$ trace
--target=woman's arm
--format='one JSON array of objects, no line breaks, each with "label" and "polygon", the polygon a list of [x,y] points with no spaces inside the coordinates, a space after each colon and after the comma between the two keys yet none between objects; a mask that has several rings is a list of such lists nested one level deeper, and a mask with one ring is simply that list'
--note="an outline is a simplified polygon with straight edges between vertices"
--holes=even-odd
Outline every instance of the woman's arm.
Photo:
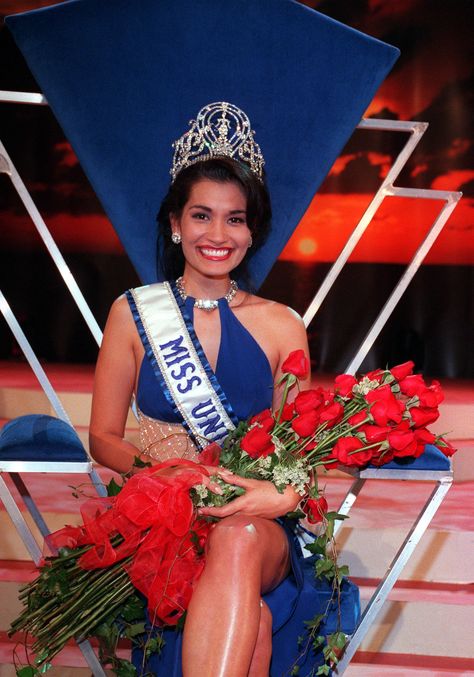
[{"label": "woman's arm", "polygon": [[90,451],[96,461],[118,472],[127,472],[131,469],[134,457],[140,455],[139,449],[124,439],[125,426],[137,372],[137,356],[135,352],[134,340],[136,331],[126,298],[123,296],[116,300],[112,306],[106,325],[102,344],[97,361],[94,384],[90,429]]},{"label": "woman's arm", "polygon": [[[277,343],[278,353],[278,362],[274,377],[275,384],[281,378],[282,374],[281,368],[283,363],[291,352],[299,349],[303,350],[310,364],[309,350],[306,330],[302,318],[293,310],[286,306],[278,305],[275,314],[275,322],[278,329],[275,333],[275,339]],[[309,370],[306,378],[299,380],[298,386],[294,386],[290,392],[288,399],[291,402],[296,396],[298,392],[298,388],[305,389],[309,388],[311,383],[311,374]],[[274,391],[273,402],[274,409],[279,406],[283,395],[283,389],[277,386]]]}]

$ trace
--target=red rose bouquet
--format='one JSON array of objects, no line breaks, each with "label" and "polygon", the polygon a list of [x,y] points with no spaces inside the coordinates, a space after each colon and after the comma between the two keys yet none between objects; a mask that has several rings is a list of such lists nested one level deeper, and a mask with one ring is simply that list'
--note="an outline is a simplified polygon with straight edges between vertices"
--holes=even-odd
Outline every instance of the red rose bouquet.
[{"label": "red rose bouquet", "polygon": [[[132,664],[114,655],[118,638],[124,636],[134,641],[144,634],[143,604],[136,590],[146,595],[151,621],[158,626],[179,624],[187,607],[195,585],[204,566],[204,547],[211,523],[197,513],[200,506],[222,505],[244,491],[217,478],[222,494],[213,493],[201,480],[209,471],[191,462],[173,460],[141,470],[119,486],[112,481],[110,487],[111,498],[90,500],[82,509],[83,527],[66,527],[50,537],[49,544],[58,554],[46,559],[38,577],[19,594],[25,608],[10,630],[10,635],[20,630],[36,638],[31,648],[36,655],[34,666],[17,670],[20,677],[43,674],[51,659],[71,637],[82,639],[96,634],[101,641],[101,658],[119,674],[134,674]],[[229,434],[221,448],[213,443],[199,455],[202,465],[224,467],[241,476],[272,481],[280,492],[290,485],[303,497],[295,517],[306,517],[309,524],[318,524],[319,535],[308,549],[318,556],[314,573],[333,581],[335,600],[348,567],[339,567],[333,541],[334,521],[343,517],[331,511],[317,484],[317,467],[382,465],[396,458],[421,456],[427,443],[435,445],[448,457],[455,451],[444,438],[433,434],[425,427],[437,419],[443,395],[437,380],[428,387],[421,376],[413,374],[412,361],[388,370],[376,370],[358,379],[346,374],[336,377],[333,389],[317,388],[299,391],[292,402],[288,402],[289,393],[308,372],[310,366],[302,350],[292,352],[282,366],[283,374],[278,384],[284,389],[281,404],[275,411],[268,409],[246,421]],[[346,639],[338,631],[328,638],[325,653],[327,664],[335,664]],[[160,471],[176,464],[182,466],[180,474],[172,480]],[[146,652],[160,650],[160,637],[146,640]],[[313,619],[309,624],[316,638],[318,625]]]}]

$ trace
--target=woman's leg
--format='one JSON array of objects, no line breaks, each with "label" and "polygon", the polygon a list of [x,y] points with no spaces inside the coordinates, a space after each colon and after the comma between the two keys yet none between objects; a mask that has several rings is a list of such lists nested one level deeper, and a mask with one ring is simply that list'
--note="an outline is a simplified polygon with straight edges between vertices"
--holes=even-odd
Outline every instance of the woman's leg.
[{"label": "woman's leg", "polygon": [[260,674],[253,669],[264,663],[265,650],[255,650],[259,632],[268,645],[268,618],[265,608],[260,606],[261,593],[273,589],[287,574],[289,567],[289,548],[286,534],[275,521],[242,515],[235,515],[222,519],[214,528],[209,536],[206,554],[206,566],[197,586],[188,609],[183,638],[183,675],[189,677],[247,677],[255,654],[256,663],[252,668],[254,677]]},{"label": "woman's leg", "polygon": [[248,674],[248,677],[268,677],[272,652],[272,614],[267,604],[262,599],[261,603],[259,629],[256,642]]}]

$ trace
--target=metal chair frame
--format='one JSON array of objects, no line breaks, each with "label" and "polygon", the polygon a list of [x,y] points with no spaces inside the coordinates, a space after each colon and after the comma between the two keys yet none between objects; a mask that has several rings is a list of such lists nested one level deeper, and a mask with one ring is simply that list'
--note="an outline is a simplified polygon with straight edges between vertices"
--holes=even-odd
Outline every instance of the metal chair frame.
[{"label": "metal chair frame", "polygon": [[[364,119],[357,126],[361,129],[408,133],[409,137],[372,200],[316,293],[303,318],[308,327],[383,200],[392,196],[436,200],[444,203],[412,259],[363,341],[347,369],[347,373],[354,374],[360,366],[460,199],[461,192],[398,187],[393,184],[429,125],[424,122]],[[356,477],[338,512],[347,515],[368,479],[393,479],[434,481],[436,486],[417,518],[364,611],[360,622],[349,641],[335,673],[342,675],[380,610],[451,485],[453,477],[452,472],[396,470],[385,470],[381,468],[358,472],[348,471]],[[38,210],[0,140],[0,172],[7,174],[36,227],[96,341],[100,345],[102,334],[81,292]],[[37,563],[40,556],[39,548],[31,533],[27,536],[23,526],[24,520],[10,493],[0,477],[0,496],[10,513],[17,529],[22,533],[33,560]],[[54,464],[10,462],[0,465],[0,470],[13,473],[15,484],[23,497],[24,486],[18,472],[64,472],[66,463],[58,471]],[[0,102],[47,105],[46,99],[38,93],[0,91]],[[65,410],[57,409],[50,396],[52,388],[30,348],[28,349],[24,338],[25,354],[60,418],[64,418]],[[88,642],[83,642],[79,645],[96,677],[101,677],[105,674]],[[0,302],[4,314],[20,344],[21,330],[2,295]],[[87,464],[87,468],[77,472],[96,472]],[[44,534],[44,526],[39,529]],[[27,507],[30,499],[26,498]]]}]

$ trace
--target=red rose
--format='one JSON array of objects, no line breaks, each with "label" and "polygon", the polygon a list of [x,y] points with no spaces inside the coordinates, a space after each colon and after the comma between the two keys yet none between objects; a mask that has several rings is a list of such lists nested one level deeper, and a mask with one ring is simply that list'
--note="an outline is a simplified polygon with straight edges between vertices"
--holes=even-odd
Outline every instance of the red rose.
[{"label": "red rose", "polygon": [[350,426],[353,426],[358,425],[366,421],[366,420],[368,416],[368,412],[364,410],[352,415],[347,421]]},{"label": "red rose", "polygon": [[411,417],[415,428],[419,428],[424,427],[435,421],[439,418],[439,412],[437,409],[433,409],[416,407],[411,407],[409,411]]},{"label": "red rose", "polygon": [[319,415],[320,417],[319,419],[320,423],[327,423],[326,427],[330,428],[337,424],[343,417],[344,413],[344,407],[338,402],[333,402],[323,408]]},{"label": "red rose", "polygon": [[295,408],[293,403],[289,403],[285,404],[282,411],[280,420],[283,421],[290,421],[293,417],[295,413]]},{"label": "red rose", "polygon": [[267,432],[271,432],[273,430],[275,423],[272,413],[271,409],[267,409],[252,417],[249,421],[249,425],[258,424],[258,426]]},{"label": "red rose", "polygon": [[291,425],[294,431],[301,437],[308,437],[314,434],[318,426],[319,422],[319,414],[314,410],[312,410],[299,415],[292,421]]},{"label": "red rose", "polygon": [[379,369],[377,369],[367,373],[365,376],[371,380],[376,380],[380,382],[384,374],[383,370]]},{"label": "red rose", "polygon": [[309,361],[303,350],[299,349],[290,353],[283,363],[281,369],[282,373],[289,373],[294,375],[298,378],[305,378],[309,371]]},{"label": "red rose", "polygon": [[419,428],[414,430],[415,435],[417,439],[425,444],[433,444],[436,439],[435,435],[425,428]]},{"label": "red rose", "polygon": [[272,417],[272,412],[270,408],[267,408],[249,419],[249,424],[251,425],[255,423],[261,423],[262,421]]},{"label": "red rose", "polygon": [[371,444],[377,442],[381,442],[387,439],[387,434],[393,429],[387,426],[380,426],[369,424],[365,424],[358,428],[357,432],[363,432],[367,441],[367,443]]},{"label": "red rose", "polygon": [[439,381],[433,381],[432,385],[426,388],[419,393],[418,392],[419,404],[422,407],[435,408],[443,401],[444,395],[441,389]]},{"label": "red rose", "polygon": [[435,444],[436,436],[425,428],[418,428],[413,430],[416,438],[417,444],[417,452],[413,455],[417,458],[423,454],[427,444]]},{"label": "red rose", "polygon": [[398,381],[404,380],[407,376],[412,375],[414,366],[414,361],[408,361],[404,363],[396,366],[390,369],[390,372],[394,378]]},{"label": "red rose", "polygon": [[436,446],[445,456],[450,457],[457,451],[445,438],[439,438],[436,442]]},{"label": "red rose", "polygon": [[261,457],[265,457],[273,453],[275,447],[270,435],[267,431],[257,425],[249,430],[242,439],[240,444],[242,449],[247,452],[250,457],[255,459]]},{"label": "red rose", "polygon": [[318,408],[322,404],[324,404],[324,394],[321,388],[316,389],[310,389],[301,391],[296,397],[294,401],[294,408],[299,415]]},{"label": "red rose", "polygon": [[220,460],[221,448],[218,443],[214,442],[202,449],[199,455],[199,462],[204,465],[211,466],[218,466]]},{"label": "red rose", "polygon": [[389,422],[397,424],[402,420],[403,404],[395,398],[389,385],[385,385],[369,392],[365,397],[366,401],[371,405],[370,413],[377,425],[384,426]]},{"label": "red rose", "polygon": [[373,450],[371,449],[360,451],[365,445],[361,440],[356,437],[343,437],[338,440],[334,446],[332,454],[338,459],[341,464],[349,466],[363,466],[369,462],[373,454]]},{"label": "red rose", "polygon": [[313,440],[314,441],[309,441],[305,443],[304,444],[303,448],[299,451],[301,456],[305,456],[309,451],[311,451],[316,448],[317,444],[317,442]]},{"label": "red rose", "polygon": [[328,504],[324,496],[320,496],[313,498],[308,498],[303,506],[303,510],[305,513],[309,522],[312,524],[316,524],[322,522],[324,518],[324,516],[328,511]]},{"label": "red rose", "polygon": [[417,440],[414,432],[410,430],[396,430],[396,429],[388,434],[388,439],[390,446],[394,451],[394,456],[399,457],[414,456],[417,451]]},{"label": "red rose", "polygon": [[319,460],[325,469],[333,469],[337,466],[338,460],[334,454],[334,448],[333,450]]},{"label": "red rose", "polygon": [[412,397],[418,394],[427,388],[423,378],[419,373],[414,375],[410,375],[403,379],[399,382],[400,388],[402,393],[408,397]]},{"label": "red rose", "polygon": [[370,462],[373,465],[379,467],[384,465],[392,461],[394,457],[394,451],[390,449],[379,449],[381,448],[375,450]]},{"label": "red rose", "polygon": [[335,389],[341,397],[347,397],[351,398],[353,395],[352,390],[353,386],[358,382],[353,375],[343,374],[336,377],[335,382]]}]

